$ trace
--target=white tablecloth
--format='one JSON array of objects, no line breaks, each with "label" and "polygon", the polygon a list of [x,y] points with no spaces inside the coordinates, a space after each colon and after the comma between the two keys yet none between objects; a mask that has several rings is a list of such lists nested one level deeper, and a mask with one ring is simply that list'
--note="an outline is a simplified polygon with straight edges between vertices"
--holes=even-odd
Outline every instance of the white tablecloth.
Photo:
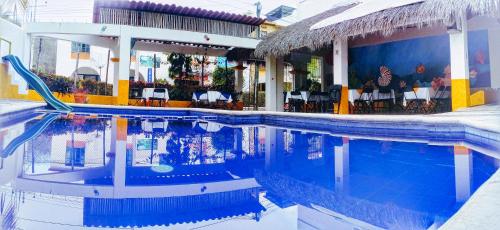
[{"label": "white tablecloth", "polygon": [[364,93],[361,98],[360,92],[356,89],[351,89],[349,90],[348,91],[348,101],[352,104],[354,104],[355,100],[362,99],[360,100],[370,101],[379,99],[392,99],[395,104],[395,95],[394,90],[391,90],[390,96],[389,94],[379,94],[379,90],[373,90],[373,93]]},{"label": "white tablecloth", "polygon": [[309,98],[310,92],[306,91],[300,91],[301,95],[291,95],[291,92],[287,92],[286,94],[285,103],[289,103],[289,100],[290,98],[295,99],[302,99],[307,105],[307,102]]},{"label": "white tablecloth", "polygon": [[207,93],[205,93],[201,94],[199,98],[196,97],[196,93],[193,93],[192,98],[193,101],[206,100],[208,100],[209,103],[214,103],[219,99],[223,100],[227,100],[228,103],[232,102],[232,97],[230,94],[228,98],[224,97],[224,96],[221,92],[217,91],[207,91]]},{"label": "white tablecloth", "polygon": [[160,130],[166,131],[168,126],[168,121],[159,121],[145,120],[147,121],[143,121],[141,125],[142,126],[142,130],[148,132],[152,132],[153,130],[157,130],[162,129]]},{"label": "white tablecloth", "polygon": [[156,88],[144,88],[143,90],[142,97],[143,99],[148,100],[149,100],[150,97],[162,97],[162,95],[165,99],[167,102],[169,99],[169,94],[167,89],[165,89],[165,94],[163,95],[163,93],[154,93],[154,89]]},{"label": "white tablecloth", "polygon": [[[403,105],[406,106],[407,102],[407,100],[425,100],[428,104],[431,99],[435,97],[437,92],[434,88],[430,87],[424,87],[420,88],[415,88],[414,91],[406,92],[404,94]],[[451,97],[449,91],[447,91],[442,94],[444,95],[437,95],[437,96],[441,96],[443,98],[447,98]]]}]

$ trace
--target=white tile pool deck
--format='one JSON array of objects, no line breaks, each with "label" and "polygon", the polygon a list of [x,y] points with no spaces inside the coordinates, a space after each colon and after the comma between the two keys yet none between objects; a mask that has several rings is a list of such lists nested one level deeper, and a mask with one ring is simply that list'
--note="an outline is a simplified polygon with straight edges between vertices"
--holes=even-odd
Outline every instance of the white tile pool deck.
[{"label": "white tile pool deck", "polygon": [[17,100],[0,100],[0,115],[3,115],[18,111],[32,109],[40,107],[45,105],[45,103],[27,101]]},{"label": "white tile pool deck", "polygon": [[[181,110],[202,111],[220,114],[247,115],[256,115],[260,114],[265,115],[283,115],[310,118],[326,118],[342,120],[374,121],[405,122],[413,122],[440,123],[444,122],[460,124],[496,133],[496,141],[500,135],[500,105],[488,105],[465,109],[460,111],[442,114],[426,115],[343,115],[320,114],[300,113],[292,113],[257,111],[230,111],[190,108],[186,109],[174,108],[147,108],[151,110]],[[497,217],[500,212],[500,169],[487,181],[481,186],[461,209],[439,229],[490,229],[500,227],[500,218]],[[24,101],[0,100],[0,115],[22,110],[35,108],[45,105],[42,103],[30,102]],[[121,106],[83,105],[89,107],[110,108],[143,109],[146,107]]]}]

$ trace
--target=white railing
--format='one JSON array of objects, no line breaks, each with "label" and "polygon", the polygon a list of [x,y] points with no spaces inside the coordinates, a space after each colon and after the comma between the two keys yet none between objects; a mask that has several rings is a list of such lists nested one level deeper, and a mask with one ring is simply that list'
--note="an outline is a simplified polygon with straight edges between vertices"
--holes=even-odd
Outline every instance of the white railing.
[{"label": "white railing", "polygon": [[[12,42],[5,39],[1,37],[0,38],[0,57],[2,57],[6,55],[12,54]],[[6,47],[8,48],[5,48]]]}]

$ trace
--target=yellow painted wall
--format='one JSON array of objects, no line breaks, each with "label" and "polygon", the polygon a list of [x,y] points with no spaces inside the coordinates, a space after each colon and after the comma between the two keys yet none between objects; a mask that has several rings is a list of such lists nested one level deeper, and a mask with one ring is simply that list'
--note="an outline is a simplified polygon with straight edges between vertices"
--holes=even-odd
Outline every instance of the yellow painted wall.
[{"label": "yellow painted wall", "polygon": [[468,107],[471,105],[470,100],[470,84],[468,79],[452,79],[451,86],[451,95],[452,107],[452,111],[455,111],[459,109]]},{"label": "yellow painted wall", "polygon": [[484,105],[486,103],[486,99],[485,92],[484,90],[480,90],[476,92],[472,94],[471,93],[470,100],[470,105],[473,106]]},{"label": "yellow painted wall", "polygon": [[[11,76],[7,72],[4,65],[0,65],[0,98],[5,99],[17,99],[35,101],[43,101],[43,99],[36,91],[32,90],[28,90],[28,94],[20,94],[17,85],[11,84]],[[115,98],[111,96],[93,95],[87,95],[87,99],[89,104],[100,104],[111,105],[115,104]],[[53,94],[60,100],[66,103],[75,103],[74,94],[67,94],[63,95],[58,93]]]}]

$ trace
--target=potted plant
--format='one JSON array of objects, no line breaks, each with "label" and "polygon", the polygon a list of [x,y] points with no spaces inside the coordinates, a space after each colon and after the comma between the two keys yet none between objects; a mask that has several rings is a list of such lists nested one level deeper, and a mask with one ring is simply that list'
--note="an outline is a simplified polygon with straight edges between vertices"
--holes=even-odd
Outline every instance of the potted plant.
[{"label": "potted plant", "polygon": [[79,83],[77,87],[73,92],[74,94],[75,103],[87,103],[87,92]]}]

